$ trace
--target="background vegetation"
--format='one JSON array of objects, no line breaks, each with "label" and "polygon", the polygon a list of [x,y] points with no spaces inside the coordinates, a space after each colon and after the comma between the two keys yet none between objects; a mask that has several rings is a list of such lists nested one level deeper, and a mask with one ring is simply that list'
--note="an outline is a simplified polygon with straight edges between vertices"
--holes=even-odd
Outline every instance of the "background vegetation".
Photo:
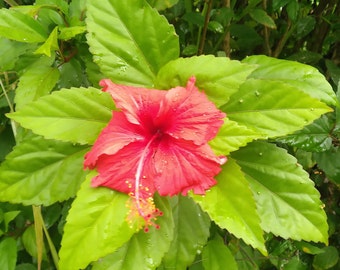
[{"label": "background vegetation", "polygon": [[[165,1],[149,0],[150,4],[158,9],[176,29],[180,39],[181,55],[185,57],[195,55],[208,54],[235,59],[242,59],[250,55],[262,54],[282,59],[294,60],[314,66],[327,77],[339,99],[340,61],[340,5],[337,0],[304,0],[300,1],[290,0],[223,0],[171,0]],[[266,235],[269,256],[265,257],[225,231],[220,231],[231,249],[241,246],[241,250],[235,254],[239,269],[340,269],[339,255],[340,245],[340,119],[337,109],[295,134],[284,138],[275,142],[295,156],[308,172],[322,196],[330,230],[329,246],[283,239],[270,234]],[[34,214],[31,207],[7,203],[0,203],[0,268],[8,263],[1,254],[9,254],[7,258],[16,261],[16,270],[24,270],[37,269],[37,250],[34,226]],[[99,79],[96,65],[91,67],[84,29],[79,28],[79,34],[72,33],[72,39],[59,39],[55,63],[61,75],[48,80],[57,80],[57,88],[63,88],[95,85]],[[30,70],[30,65],[37,63],[37,56],[32,52],[37,49],[36,44],[25,44],[0,37],[0,72],[1,86],[13,104],[15,88],[20,87],[19,78]],[[49,4],[53,8],[46,10],[36,10],[51,32],[56,25],[66,25],[71,19],[76,26],[83,27],[86,14],[84,1],[73,1],[72,8],[73,14],[65,15],[64,8],[72,1],[44,0],[30,1],[0,0],[0,7],[6,9],[11,7],[38,4]],[[59,249],[66,216],[72,200],[41,208],[44,221],[54,246]],[[11,110],[6,95],[0,90],[0,161],[4,160],[15,144],[11,123],[5,114]],[[46,248],[43,253],[43,262],[42,269],[54,269],[53,258],[53,250]],[[200,256],[190,269],[200,269]],[[18,249],[11,249],[11,241],[15,241]],[[26,76],[29,87],[36,87],[30,84],[30,76]],[[47,68],[51,63],[38,63]],[[20,133],[16,136],[26,136]]]}]

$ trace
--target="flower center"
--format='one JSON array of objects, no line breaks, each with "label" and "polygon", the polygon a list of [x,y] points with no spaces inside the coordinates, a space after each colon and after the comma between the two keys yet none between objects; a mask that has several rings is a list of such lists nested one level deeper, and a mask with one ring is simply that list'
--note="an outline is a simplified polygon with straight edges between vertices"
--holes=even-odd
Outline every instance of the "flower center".
[{"label": "flower center", "polygon": [[149,226],[154,226],[157,230],[160,226],[154,223],[158,216],[162,216],[163,214],[160,210],[156,208],[153,199],[153,194],[150,192],[148,187],[142,184],[142,179],[146,179],[146,176],[142,176],[143,168],[144,168],[146,159],[151,150],[151,146],[155,140],[159,139],[162,135],[161,129],[157,129],[145,147],[142,153],[137,165],[137,169],[135,175],[135,179],[134,192],[130,192],[130,197],[132,198],[132,202],[130,204],[130,210],[128,220],[135,220],[132,218],[138,215],[144,219],[144,231],[147,232],[149,231]]}]

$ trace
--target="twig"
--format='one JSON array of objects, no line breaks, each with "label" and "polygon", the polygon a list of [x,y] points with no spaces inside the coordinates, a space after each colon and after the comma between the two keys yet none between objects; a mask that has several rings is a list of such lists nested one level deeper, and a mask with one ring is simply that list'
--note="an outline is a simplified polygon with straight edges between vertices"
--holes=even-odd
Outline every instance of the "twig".
[{"label": "twig", "polygon": [[[197,55],[201,55],[203,53],[205,42],[208,25],[210,17],[210,15],[212,7],[212,0],[209,0],[208,2],[206,11],[205,16],[205,20],[203,28],[202,33],[200,40],[199,47]],[[206,7],[206,2],[205,5]]]}]

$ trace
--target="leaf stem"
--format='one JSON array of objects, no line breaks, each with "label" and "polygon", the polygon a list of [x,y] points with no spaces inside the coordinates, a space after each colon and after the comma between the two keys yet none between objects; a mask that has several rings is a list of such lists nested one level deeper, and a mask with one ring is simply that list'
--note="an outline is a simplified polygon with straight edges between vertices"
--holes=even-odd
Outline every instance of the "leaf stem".
[{"label": "leaf stem", "polygon": [[[0,85],[2,89],[2,90],[7,102],[10,109],[10,112],[14,112],[14,107],[10,100],[8,96],[5,88],[1,79],[0,77]],[[12,120],[10,120],[11,125],[13,134],[14,136],[15,139],[17,135],[17,128],[16,123]]]}]

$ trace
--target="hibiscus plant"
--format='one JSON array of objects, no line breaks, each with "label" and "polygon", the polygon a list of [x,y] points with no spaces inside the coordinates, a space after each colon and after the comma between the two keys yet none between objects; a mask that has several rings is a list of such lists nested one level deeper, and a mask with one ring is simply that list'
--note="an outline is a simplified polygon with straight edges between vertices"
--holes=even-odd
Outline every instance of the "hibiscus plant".
[{"label": "hibiscus plant", "polygon": [[[308,174],[289,151],[281,146],[289,140],[289,135],[300,130],[327,113],[332,112],[337,104],[337,98],[331,86],[316,68],[301,63],[258,55],[246,57],[240,61],[212,55],[181,57],[179,37],[171,23],[158,11],[178,1],[113,0],[89,1],[36,0],[35,5],[21,6],[0,10],[0,42],[11,57],[11,61],[1,61],[6,70],[19,70],[19,82],[9,91],[1,81],[2,90],[11,110],[6,115],[11,123],[16,145],[0,166],[0,201],[33,207],[34,221],[32,233],[37,244],[34,253],[40,268],[48,247],[56,268],[61,270],[82,269],[184,269],[194,264],[201,269],[237,269],[236,259],[241,260],[245,249],[250,248],[259,256],[268,256],[267,241],[273,237],[299,241],[328,243],[328,223],[320,195]],[[51,237],[42,210],[65,201],[60,246]],[[1,246],[16,250],[16,241],[8,237]],[[12,211],[12,221],[18,212]]]}]

